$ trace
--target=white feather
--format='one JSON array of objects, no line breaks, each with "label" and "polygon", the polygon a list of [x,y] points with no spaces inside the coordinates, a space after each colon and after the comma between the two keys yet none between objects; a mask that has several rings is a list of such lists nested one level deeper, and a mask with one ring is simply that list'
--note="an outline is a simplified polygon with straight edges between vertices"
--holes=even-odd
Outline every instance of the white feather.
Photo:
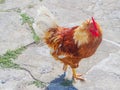
[{"label": "white feather", "polygon": [[38,30],[38,32],[41,37],[44,36],[44,31],[45,33],[48,29],[49,28],[56,27],[57,25],[54,15],[44,6],[43,6],[39,7],[39,9],[37,11],[37,15],[35,19],[35,22],[33,23],[33,27],[37,32]]}]

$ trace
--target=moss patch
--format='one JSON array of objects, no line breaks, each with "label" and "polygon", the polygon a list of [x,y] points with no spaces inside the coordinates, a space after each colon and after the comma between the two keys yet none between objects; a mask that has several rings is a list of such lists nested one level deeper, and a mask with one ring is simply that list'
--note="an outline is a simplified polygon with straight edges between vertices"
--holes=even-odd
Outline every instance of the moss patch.
[{"label": "moss patch", "polygon": [[8,50],[5,54],[1,55],[0,56],[0,67],[5,68],[20,68],[20,66],[12,61],[15,60],[22,52],[23,51],[25,50],[25,47],[20,47],[22,48],[19,48],[15,50]]},{"label": "moss patch", "polygon": [[5,0],[0,0],[0,4],[1,4],[5,3]]},{"label": "moss patch", "polygon": [[31,30],[31,32],[33,36],[34,41],[37,43],[39,43],[40,39],[38,35],[36,33],[32,25],[34,23],[34,19],[25,13],[21,13],[23,14],[20,14],[22,22],[22,26],[24,24],[28,24],[28,25]]},{"label": "moss patch", "polygon": [[33,84],[39,88],[40,86],[40,88],[44,88],[46,85],[47,84],[43,82],[38,80],[36,80],[31,83]]}]

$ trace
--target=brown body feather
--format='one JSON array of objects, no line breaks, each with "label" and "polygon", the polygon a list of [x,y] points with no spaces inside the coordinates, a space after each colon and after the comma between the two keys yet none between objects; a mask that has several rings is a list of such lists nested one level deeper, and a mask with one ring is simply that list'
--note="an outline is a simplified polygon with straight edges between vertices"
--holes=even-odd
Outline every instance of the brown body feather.
[{"label": "brown body feather", "polygon": [[[79,41],[76,41],[78,37],[77,36],[78,32],[83,33],[80,31],[77,32],[77,30],[78,28],[83,29],[78,26],[74,26],[76,27],[68,28],[59,27],[55,28],[50,28],[45,34],[45,38],[44,36],[45,41],[52,50],[52,52],[51,53],[54,58],[61,61],[66,64],[70,65],[73,69],[74,68],[78,67],[79,62],[82,58],[86,58],[94,54],[95,52],[102,40],[102,35],[100,30],[97,32],[99,32],[99,36],[97,37],[93,36],[90,32],[86,31],[85,31],[87,35],[88,36],[83,37],[81,37],[86,39],[85,37],[87,37],[87,40],[86,41],[83,39],[85,41],[80,41],[82,42],[80,45]],[[76,39],[75,36],[76,35],[77,38]],[[61,56],[63,57],[60,57]]]}]

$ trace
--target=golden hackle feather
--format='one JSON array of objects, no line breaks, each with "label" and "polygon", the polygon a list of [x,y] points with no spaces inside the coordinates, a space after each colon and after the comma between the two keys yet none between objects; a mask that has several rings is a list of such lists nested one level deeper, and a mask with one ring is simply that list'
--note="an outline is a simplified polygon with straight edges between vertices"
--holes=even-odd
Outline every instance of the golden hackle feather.
[{"label": "golden hackle feather", "polygon": [[80,26],[76,29],[75,30],[73,40],[74,38],[75,42],[78,46],[79,48],[79,46],[89,42],[89,37],[87,29],[87,24],[88,26],[89,22],[88,20],[85,22]]}]

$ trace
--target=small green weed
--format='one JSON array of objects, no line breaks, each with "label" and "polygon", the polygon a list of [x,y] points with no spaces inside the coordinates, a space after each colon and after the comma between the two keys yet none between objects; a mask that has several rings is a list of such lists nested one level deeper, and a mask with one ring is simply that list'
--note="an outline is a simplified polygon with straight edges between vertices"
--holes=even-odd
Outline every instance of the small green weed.
[{"label": "small green weed", "polygon": [[34,23],[34,19],[26,14],[27,13],[24,13],[20,15],[22,18],[22,25],[26,23],[32,25]]},{"label": "small green weed", "polygon": [[28,25],[30,28],[33,35],[33,38],[36,43],[38,43],[40,40],[39,36],[37,35],[32,25],[34,23],[34,19],[26,14],[27,13],[23,13],[22,15],[21,13],[22,21],[22,26],[24,24],[28,24]]},{"label": "small green weed", "polygon": [[44,0],[40,0],[38,1],[42,1]]},{"label": "small green weed", "polygon": [[39,88],[39,87],[43,88],[47,85],[43,82],[38,80],[36,80],[31,83],[33,84]]},{"label": "small green weed", "polygon": [[5,10],[0,10],[0,12],[14,12],[12,11],[19,13],[21,13],[21,9],[19,8],[13,8]]},{"label": "small green weed", "polygon": [[9,50],[4,54],[0,56],[0,67],[5,68],[20,68],[20,66],[19,65],[14,63],[13,60],[17,58],[22,52],[24,49],[25,51],[25,47],[20,47],[22,48],[19,48],[15,50],[11,51],[13,50]]},{"label": "small green weed", "polygon": [[1,4],[5,3],[5,0],[0,0],[0,4]]},{"label": "small green weed", "polygon": [[33,6],[35,5],[31,5],[31,4],[26,7],[31,8],[35,7]]}]

